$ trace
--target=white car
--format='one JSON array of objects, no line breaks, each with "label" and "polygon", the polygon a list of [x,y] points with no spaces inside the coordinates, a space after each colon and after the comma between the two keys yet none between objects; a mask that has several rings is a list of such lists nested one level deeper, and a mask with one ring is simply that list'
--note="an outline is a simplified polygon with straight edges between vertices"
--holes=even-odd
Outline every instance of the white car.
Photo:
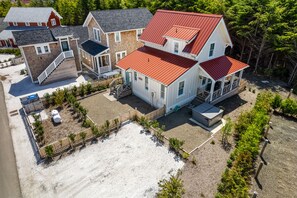
[{"label": "white car", "polygon": [[61,123],[62,121],[61,117],[58,111],[56,110],[52,110],[51,112],[51,116],[53,120],[54,123]]}]

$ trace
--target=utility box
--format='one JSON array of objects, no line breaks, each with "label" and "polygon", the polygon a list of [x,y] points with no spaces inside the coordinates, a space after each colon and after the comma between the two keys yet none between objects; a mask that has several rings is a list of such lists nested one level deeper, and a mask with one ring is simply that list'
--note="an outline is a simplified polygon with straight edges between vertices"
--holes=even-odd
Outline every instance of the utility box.
[{"label": "utility box", "polygon": [[27,114],[31,113],[32,112],[44,109],[44,108],[43,104],[38,95],[39,94],[34,94],[32,95],[31,95],[24,97],[20,99],[22,105]]},{"label": "utility box", "polygon": [[223,110],[212,105],[208,103],[204,103],[192,109],[192,118],[196,121],[202,124],[207,127],[210,127],[221,121],[223,114],[224,111]]}]

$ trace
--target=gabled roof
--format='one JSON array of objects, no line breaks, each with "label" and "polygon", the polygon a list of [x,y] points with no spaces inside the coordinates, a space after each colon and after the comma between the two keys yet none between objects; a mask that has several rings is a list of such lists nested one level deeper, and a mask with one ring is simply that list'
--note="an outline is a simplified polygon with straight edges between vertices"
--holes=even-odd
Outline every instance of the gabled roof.
[{"label": "gabled roof", "polygon": [[141,73],[164,84],[165,85],[169,85],[179,78],[182,75],[191,68],[198,62],[196,61],[179,56],[159,50],[144,46],[144,47],[138,49],[119,61],[116,65],[121,68],[126,70],[131,69]]},{"label": "gabled roof", "polygon": [[40,29],[42,30],[38,30],[20,31],[14,31],[13,33],[16,43],[18,46],[31,45],[42,43],[47,43],[56,41],[51,32],[49,29]]},{"label": "gabled roof", "polygon": [[152,15],[148,9],[144,8],[136,8],[132,9],[127,9],[109,10],[91,11],[84,24],[85,27],[86,25],[87,20],[88,22],[90,16],[92,15],[104,32],[112,32],[128,30],[132,29],[136,29],[145,28],[148,23],[152,17]]},{"label": "gabled roof", "polygon": [[49,7],[11,7],[4,20],[4,22],[48,22],[50,15],[53,11],[57,17],[58,16],[61,20],[62,18],[53,8]]},{"label": "gabled roof", "polygon": [[197,28],[192,28],[181,26],[173,25],[173,26],[169,31],[164,34],[164,37],[169,37],[186,41],[187,42],[191,41],[198,33],[201,30]]},{"label": "gabled roof", "polygon": [[103,52],[109,48],[107,47],[90,40],[88,40],[86,41],[81,44],[81,48],[88,53],[93,56],[95,56]]},{"label": "gabled roof", "polygon": [[167,32],[175,26],[181,26],[200,29],[200,30],[197,36],[192,42],[187,45],[183,51],[191,54],[198,55],[201,50],[212,33],[219,23],[222,18],[222,15],[207,14],[203,14],[187,12],[170,11],[162,10],[158,10],[151,20],[140,38],[141,40],[151,42],[156,44],[163,45],[166,43],[166,39],[164,36]]},{"label": "gabled roof", "polygon": [[4,18],[1,17],[0,20],[0,32],[5,29],[8,25],[6,22],[3,22]]},{"label": "gabled roof", "polygon": [[59,26],[51,29],[52,33],[55,38],[59,37],[68,36],[72,36],[74,38],[79,38],[78,43],[79,44],[88,40],[88,31],[86,27],[78,26]]},{"label": "gabled roof", "polygon": [[237,60],[227,56],[223,56],[204,62],[200,63],[200,65],[206,73],[207,72],[215,81],[225,76],[232,74],[236,72],[244,69],[248,67],[250,67],[245,63],[241,62]]},{"label": "gabled roof", "polygon": [[5,40],[14,38],[13,36],[13,32],[20,31],[36,30],[47,29],[47,27],[41,26],[8,26],[6,29],[1,32],[0,33],[0,40]]}]

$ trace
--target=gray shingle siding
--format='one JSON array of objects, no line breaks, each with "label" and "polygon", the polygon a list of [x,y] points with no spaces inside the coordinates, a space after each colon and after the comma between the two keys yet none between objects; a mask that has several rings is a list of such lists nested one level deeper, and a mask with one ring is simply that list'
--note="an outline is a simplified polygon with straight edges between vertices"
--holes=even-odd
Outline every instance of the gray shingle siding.
[{"label": "gray shingle siding", "polygon": [[52,33],[54,37],[58,37],[70,35],[73,35],[74,38],[79,38],[78,43],[79,44],[80,44],[85,41],[88,40],[88,31],[86,27],[78,26],[67,26],[63,27],[58,27],[51,29]]},{"label": "gray shingle siding", "polygon": [[112,32],[128,30],[132,29],[136,29],[145,28],[148,23],[151,19],[152,15],[148,9],[144,8],[136,8],[134,9],[125,9],[111,10],[95,11],[91,11],[91,13],[104,32]]}]

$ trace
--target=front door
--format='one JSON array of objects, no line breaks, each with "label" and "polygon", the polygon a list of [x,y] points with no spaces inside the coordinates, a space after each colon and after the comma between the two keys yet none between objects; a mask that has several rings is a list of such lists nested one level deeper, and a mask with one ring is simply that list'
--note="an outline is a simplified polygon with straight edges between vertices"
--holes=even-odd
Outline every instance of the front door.
[{"label": "front door", "polygon": [[70,50],[69,46],[68,39],[61,39],[61,45],[62,51],[69,51]]},{"label": "front door", "polygon": [[126,84],[131,85],[131,75],[130,77],[131,73],[132,72],[127,72],[126,70]]}]

